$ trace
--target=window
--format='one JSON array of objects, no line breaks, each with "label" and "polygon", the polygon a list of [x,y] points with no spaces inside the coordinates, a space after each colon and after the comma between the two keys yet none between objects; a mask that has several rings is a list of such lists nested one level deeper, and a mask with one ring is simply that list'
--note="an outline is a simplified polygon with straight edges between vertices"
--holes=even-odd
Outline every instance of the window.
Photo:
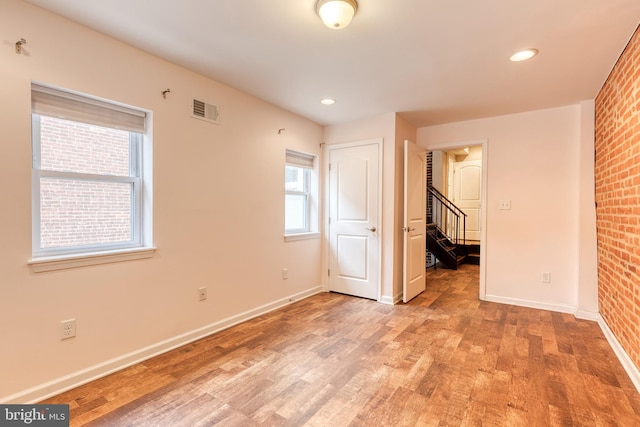
[{"label": "window", "polygon": [[312,203],[314,196],[312,177],[315,160],[314,156],[309,155],[289,150],[286,153],[285,178],[285,234],[291,234],[308,233],[312,231]]},{"label": "window", "polygon": [[146,222],[150,222],[148,211],[143,205],[145,186],[144,160],[143,151],[146,116],[145,112],[69,92],[32,84],[32,141],[33,257],[87,254],[108,251],[149,247],[150,231],[145,234]]}]

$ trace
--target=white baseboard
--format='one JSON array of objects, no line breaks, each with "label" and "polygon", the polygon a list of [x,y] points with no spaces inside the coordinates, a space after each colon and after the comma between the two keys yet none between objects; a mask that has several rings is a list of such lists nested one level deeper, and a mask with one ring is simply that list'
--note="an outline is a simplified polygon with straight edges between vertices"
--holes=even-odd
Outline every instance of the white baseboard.
[{"label": "white baseboard", "polygon": [[636,389],[640,392],[640,371],[628,355],[619,342],[602,317],[599,314],[597,321],[606,338],[623,367],[629,376]]},{"label": "white baseboard", "polygon": [[389,296],[382,296],[379,301],[380,303],[390,305],[394,305],[395,303],[394,298]]},{"label": "white baseboard", "polygon": [[576,318],[584,320],[597,321],[601,318],[599,313],[597,312],[588,311],[582,310],[577,310],[574,314]]},{"label": "white baseboard", "polygon": [[322,292],[322,287],[318,286],[307,290],[275,301],[213,323],[203,327],[154,344],[64,376],[5,397],[0,398],[0,404],[23,403],[35,403],[105,376],[197,340],[292,303]]},{"label": "white baseboard", "polygon": [[539,309],[558,312],[574,314],[576,312],[576,308],[572,306],[567,305],[546,303],[536,301],[524,300],[521,299],[504,297],[492,295],[485,295],[484,300],[494,302],[513,305]]}]

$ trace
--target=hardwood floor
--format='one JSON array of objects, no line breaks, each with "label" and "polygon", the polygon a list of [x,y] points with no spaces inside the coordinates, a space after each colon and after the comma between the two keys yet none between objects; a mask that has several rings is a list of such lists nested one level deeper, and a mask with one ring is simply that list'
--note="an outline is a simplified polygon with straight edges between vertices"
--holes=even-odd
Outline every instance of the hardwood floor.
[{"label": "hardwood floor", "polygon": [[427,290],[407,305],[388,306],[367,300],[331,293],[317,295],[47,400],[48,403],[70,403],[72,426],[194,426],[198,425],[255,426],[545,426],[640,426],[640,397],[595,322],[577,320],[571,315],[478,301],[478,266],[464,265],[456,272],[441,269],[428,271]]}]

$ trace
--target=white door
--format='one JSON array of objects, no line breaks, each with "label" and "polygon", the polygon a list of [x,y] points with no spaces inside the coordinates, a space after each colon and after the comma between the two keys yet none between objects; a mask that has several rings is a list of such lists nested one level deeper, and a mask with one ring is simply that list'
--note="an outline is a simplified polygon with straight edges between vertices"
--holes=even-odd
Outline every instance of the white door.
[{"label": "white door", "polygon": [[480,160],[455,162],[454,183],[454,197],[453,201],[463,212],[467,214],[466,223],[466,239],[475,240],[480,240],[480,224],[482,164]]},{"label": "white door", "polygon": [[403,302],[407,302],[425,290],[426,286],[425,268],[426,254],[426,152],[414,143],[405,140],[404,159],[404,222],[403,289]]},{"label": "white door", "polygon": [[379,154],[380,144],[369,144],[329,149],[329,264],[329,290],[346,294],[378,300],[380,292],[379,272],[380,258],[380,228],[379,215],[380,209]]}]

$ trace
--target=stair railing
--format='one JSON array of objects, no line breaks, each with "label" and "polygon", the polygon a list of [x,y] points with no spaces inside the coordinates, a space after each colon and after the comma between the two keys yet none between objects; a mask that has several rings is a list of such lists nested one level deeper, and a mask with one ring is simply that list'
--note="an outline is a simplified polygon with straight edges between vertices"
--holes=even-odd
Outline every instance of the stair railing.
[{"label": "stair railing", "polygon": [[429,222],[435,223],[446,236],[449,240],[457,245],[466,244],[466,220],[467,214],[465,213],[451,201],[436,189],[431,186],[427,187],[428,197],[431,197],[432,208],[431,212],[432,218]]}]

